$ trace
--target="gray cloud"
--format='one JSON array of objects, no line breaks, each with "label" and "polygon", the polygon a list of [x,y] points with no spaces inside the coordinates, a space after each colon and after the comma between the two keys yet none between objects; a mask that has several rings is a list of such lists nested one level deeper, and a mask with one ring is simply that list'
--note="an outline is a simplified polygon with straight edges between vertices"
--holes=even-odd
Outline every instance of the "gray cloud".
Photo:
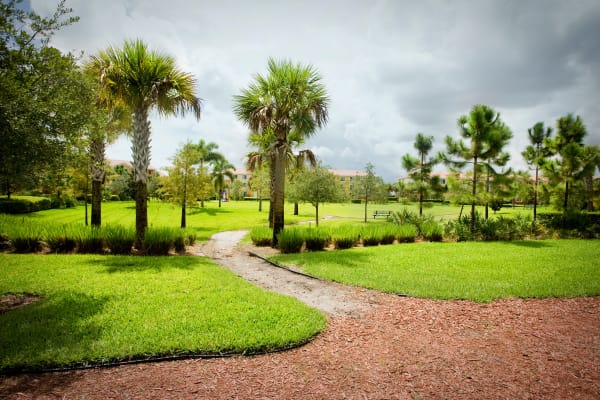
[{"label": "gray cloud", "polygon": [[[161,120],[153,118],[153,163],[158,166],[166,165],[181,142],[202,139],[216,142],[233,164],[243,165],[247,132],[231,112],[232,96],[250,83],[254,75],[265,71],[267,57],[285,58],[312,64],[320,71],[331,98],[329,124],[306,143],[329,165],[336,168],[362,169],[370,161],[388,182],[402,175],[400,160],[404,153],[413,152],[412,143],[417,132],[435,136],[435,151],[442,150],[444,135],[457,135],[456,119],[480,102],[498,109],[515,134],[510,146],[513,166],[521,169],[524,165],[519,154],[527,142],[526,129],[539,120],[553,126],[557,118],[569,112],[580,114],[588,126],[589,143],[600,143],[600,81],[600,4],[597,0],[461,1],[327,1],[309,0],[248,2],[244,1],[124,0],[91,1],[71,0],[67,2],[82,19],[79,23],[61,30],[53,39],[53,44],[63,50],[93,52],[108,45],[120,45],[125,38],[141,37],[152,47],[173,55],[181,67],[197,76],[199,94],[204,100],[203,116],[199,123],[190,118]],[[31,0],[32,7],[42,14],[48,14],[54,6],[45,0]],[[130,149],[125,139],[111,148],[111,154],[127,155]]]}]

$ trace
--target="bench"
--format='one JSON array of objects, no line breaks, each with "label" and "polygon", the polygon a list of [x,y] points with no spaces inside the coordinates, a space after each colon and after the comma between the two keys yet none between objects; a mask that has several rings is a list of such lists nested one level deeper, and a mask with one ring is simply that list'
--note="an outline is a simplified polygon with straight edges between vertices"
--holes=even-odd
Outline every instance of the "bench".
[{"label": "bench", "polygon": [[382,217],[384,217],[389,218],[391,215],[391,211],[377,210],[373,212],[373,218]]}]

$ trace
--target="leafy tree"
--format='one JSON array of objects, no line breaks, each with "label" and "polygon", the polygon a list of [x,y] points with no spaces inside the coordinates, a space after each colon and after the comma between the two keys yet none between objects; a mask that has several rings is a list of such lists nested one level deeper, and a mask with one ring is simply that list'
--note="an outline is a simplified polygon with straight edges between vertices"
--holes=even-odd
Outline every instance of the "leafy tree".
[{"label": "leafy tree", "polygon": [[[312,151],[308,149],[299,151],[297,154],[292,154],[292,162],[293,166],[289,171],[289,180],[292,185],[298,175],[302,173],[306,166],[316,167],[317,163],[316,157]],[[294,211],[293,215],[299,215],[298,202],[294,200]]]},{"label": "leafy tree", "polygon": [[[474,105],[469,114],[459,117],[458,124],[462,138],[467,139],[467,143],[460,139],[456,141],[449,136],[446,137],[447,154],[444,161],[453,167],[463,168],[468,164],[472,164],[471,198],[470,229],[473,233],[475,226],[475,207],[477,199],[478,174],[481,162],[486,162],[490,168],[490,161],[502,153],[502,149],[512,135],[501,121],[499,113],[485,105]],[[450,158],[457,157],[457,159]]]},{"label": "leafy tree", "polygon": [[358,191],[359,197],[364,197],[365,202],[364,213],[364,222],[367,223],[368,203],[370,199],[376,202],[383,202],[387,200],[387,187],[381,178],[375,175],[374,170],[374,166],[368,162],[365,168],[366,176],[359,177],[357,189]]},{"label": "leafy tree", "polygon": [[251,188],[256,194],[258,198],[259,203],[259,207],[258,211],[261,212],[262,210],[262,201],[264,193],[269,191],[270,181],[267,167],[262,167],[258,169],[255,169],[249,183]]},{"label": "leafy tree", "polygon": [[598,149],[594,146],[585,146],[583,141],[588,132],[580,116],[574,117],[572,113],[562,117],[557,120],[557,129],[555,138],[547,138],[544,143],[550,152],[555,158],[547,161],[544,165],[544,172],[551,180],[564,183],[564,188],[562,206],[565,216],[569,210],[573,208],[569,203],[569,198],[571,193],[571,189],[578,184],[582,184],[586,177],[592,176],[598,165]]},{"label": "leafy tree", "polygon": [[320,165],[315,167],[303,169],[296,177],[293,183],[288,198],[294,201],[310,202],[315,208],[315,222],[318,227],[319,220],[319,205],[328,202],[340,202],[345,200],[345,192],[343,188],[335,175],[325,168]]},{"label": "leafy tree", "polygon": [[218,203],[219,209],[221,206],[221,201],[225,184],[225,178],[229,178],[230,181],[234,181],[235,177],[232,171],[236,168],[228,161],[227,161],[223,155],[219,154],[212,162],[212,166],[211,179],[215,189],[217,191]]},{"label": "leafy tree", "polygon": [[186,222],[187,206],[195,203],[198,196],[200,179],[198,165],[197,165],[199,157],[197,147],[188,141],[179,149],[174,157],[172,166],[166,168],[169,177],[165,181],[165,185],[170,196],[171,200],[181,205],[181,228],[186,228]]},{"label": "leafy tree", "polygon": [[73,54],[64,54],[49,45],[49,41],[54,32],[77,21],[78,17],[70,16],[72,9],[64,7],[64,1],[60,1],[51,17],[44,18],[33,12],[23,11],[19,0],[9,0],[0,2],[0,189],[9,196],[15,191],[39,186],[41,177],[49,171],[56,176],[62,175],[77,153],[76,148],[81,145],[79,138],[81,129],[85,124],[90,111],[92,92],[84,80]]},{"label": "leafy tree", "polygon": [[231,184],[230,191],[230,198],[236,201],[242,200],[244,196],[244,184],[241,180],[234,179]]},{"label": "leafy tree", "polygon": [[135,186],[133,177],[133,173],[129,171],[122,165],[118,165],[114,167],[113,172],[110,177],[108,185],[108,190],[113,194],[119,197],[119,200],[124,200],[135,199]]},{"label": "leafy tree", "polygon": [[148,223],[147,212],[147,175],[150,159],[150,140],[151,132],[149,118],[150,109],[155,109],[161,116],[184,115],[191,111],[198,120],[200,116],[200,100],[195,94],[195,80],[192,75],[185,72],[176,67],[174,59],[170,56],[149,50],[145,43],[138,39],[125,42],[121,48],[109,47],[95,55],[88,61],[99,74],[97,78],[109,106],[119,103],[125,104],[132,112],[133,122],[132,154],[136,183],[136,246],[141,248]]},{"label": "leafy tree", "polygon": [[402,159],[403,168],[406,169],[418,194],[419,206],[419,216],[422,217],[423,203],[424,198],[428,191],[433,188],[434,184],[431,176],[432,168],[441,161],[441,155],[431,158],[426,158],[433,147],[433,136],[426,136],[419,132],[415,138],[414,148],[418,151],[419,157],[415,158],[409,154],[405,154]]},{"label": "leafy tree", "polygon": [[[492,192],[492,187],[501,188],[505,181],[510,179],[512,172],[510,168],[506,171],[502,172],[496,170],[495,166],[503,167],[507,164],[510,158],[510,153],[502,151],[503,147],[509,142],[512,137],[512,133],[507,126],[500,122],[491,133],[489,140],[489,149],[491,150],[486,153],[487,157],[481,164],[486,173],[485,190],[485,218],[487,221],[489,214],[488,210],[490,201],[498,201],[498,193]],[[492,149],[496,149],[495,153]]]},{"label": "leafy tree", "polygon": [[290,134],[295,135],[299,138],[309,137],[327,122],[328,98],[320,76],[311,65],[305,66],[287,61],[268,60],[268,76],[257,74],[253,83],[239,95],[234,97],[234,111],[237,117],[254,132],[261,134],[272,135],[273,141],[269,147],[272,184],[273,232],[273,246],[277,246],[277,234],[284,228],[284,199],[286,162]]},{"label": "leafy tree", "polygon": [[530,144],[522,153],[522,155],[529,166],[533,166],[535,170],[535,174],[533,200],[533,212],[534,220],[538,219],[537,218],[538,193],[539,177],[539,170],[543,165],[548,154],[548,151],[545,146],[545,141],[552,135],[552,128],[550,127],[545,128],[543,122],[537,122],[533,127],[528,129],[528,135]]}]

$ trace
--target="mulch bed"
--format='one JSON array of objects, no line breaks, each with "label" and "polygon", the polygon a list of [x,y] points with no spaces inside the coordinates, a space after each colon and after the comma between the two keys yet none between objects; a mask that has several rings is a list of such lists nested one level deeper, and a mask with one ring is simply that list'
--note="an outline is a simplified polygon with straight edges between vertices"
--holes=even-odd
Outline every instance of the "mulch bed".
[{"label": "mulch bed", "polygon": [[0,397],[10,399],[110,399],[218,398],[225,399],[547,399],[600,399],[600,297],[587,298],[530,300],[510,299],[484,304],[461,301],[436,301],[383,295],[377,297],[378,304],[356,317],[332,317],[326,330],[311,343],[290,351],[251,357],[235,357],[222,359],[177,361],[68,372],[24,375],[0,377]]}]

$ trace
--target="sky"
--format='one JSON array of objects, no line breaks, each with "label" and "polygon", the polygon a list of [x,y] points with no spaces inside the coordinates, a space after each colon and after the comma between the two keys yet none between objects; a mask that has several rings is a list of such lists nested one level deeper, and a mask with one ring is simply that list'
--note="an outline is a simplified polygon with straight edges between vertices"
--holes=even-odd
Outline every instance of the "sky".
[{"label": "sky", "polygon": [[[419,1],[299,0],[278,1],[152,0],[66,0],[81,21],[58,31],[50,43],[65,52],[83,53],[83,59],[109,46],[120,47],[125,40],[142,38],[150,48],[173,56],[179,67],[197,78],[197,94],[202,100],[202,119],[152,116],[152,165],[157,168],[168,166],[177,149],[188,140],[214,142],[230,162],[243,168],[249,130],[232,113],[233,97],[250,84],[257,73],[266,74],[268,57],[312,65],[320,74],[330,99],[328,123],[302,146],[312,150],[325,165],[332,168],[364,170],[367,163],[373,163],[376,173],[390,183],[407,174],[400,163],[404,153],[416,154],[413,144],[417,132],[434,137],[434,152],[445,150],[444,136],[460,137],[456,121],[476,104],[485,104],[497,110],[514,134],[508,149],[513,169],[527,169],[521,153],[528,143],[527,129],[539,121],[555,128],[557,118],[570,113],[581,116],[588,129],[587,144],[600,144],[600,0],[547,0],[461,1],[423,0]],[[108,158],[131,160],[130,140],[124,136],[109,147]],[[53,0],[29,0],[33,10],[46,17],[56,8]]]}]

